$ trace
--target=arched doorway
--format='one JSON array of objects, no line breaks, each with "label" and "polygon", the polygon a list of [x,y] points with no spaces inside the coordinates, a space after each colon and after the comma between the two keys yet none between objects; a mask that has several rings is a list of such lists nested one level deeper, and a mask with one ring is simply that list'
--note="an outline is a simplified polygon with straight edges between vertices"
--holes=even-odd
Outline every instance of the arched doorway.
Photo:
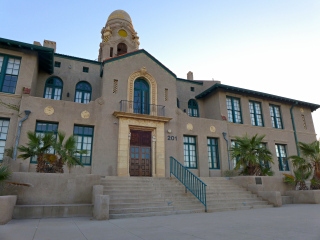
[{"label": "arched doorway", "polygon": [[141,79],[137,79],[134,83],[134,113],[147,114],[151,113],[150,112],[149,101],[149,85],[145,80]]}]

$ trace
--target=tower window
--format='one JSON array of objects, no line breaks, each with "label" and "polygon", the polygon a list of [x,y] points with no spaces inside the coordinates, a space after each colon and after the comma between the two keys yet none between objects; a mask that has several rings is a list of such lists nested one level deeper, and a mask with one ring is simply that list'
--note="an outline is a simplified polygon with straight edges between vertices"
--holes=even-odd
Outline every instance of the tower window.
[{"label": "tower window", "polygon": [[88,73],[89,71],[89,67],[83,67],[83,72]]},{"label": "tower window", "polygon": [[189,89],[193,92],[196,90],[194,89],[196,88],[192,87]]},{"label": "tower window", "polygon": [[113,57],[113,47],[110,47],[110,57]]},{"label": "tower window", "polygon": [[55,61],[55,67],[60,68],[61,66],[61,62]]},{"label": "tower window", "polygon": [[127,53],[127,45],[124,43],[119,43],[117,46],[117,56]]}]

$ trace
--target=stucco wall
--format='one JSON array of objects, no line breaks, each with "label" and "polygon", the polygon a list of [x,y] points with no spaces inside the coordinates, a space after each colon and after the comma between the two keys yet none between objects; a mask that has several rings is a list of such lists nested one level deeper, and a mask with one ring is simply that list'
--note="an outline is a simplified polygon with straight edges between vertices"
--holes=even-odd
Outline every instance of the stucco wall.
[{"label": "stucco wall", "polygon": [[8,192],[7,194],[18,195],[17,205],[39,205],[62,204],[85,204],[91,203],[92,197],[92,189],[94,185],[100,184],[100,176],[88,174],[83,175],[67,174],[34,173],[13,172],[11,181],[21,183],[27,183],[32,185],[32,187],[22,187],[24,186],[15,187]]}]

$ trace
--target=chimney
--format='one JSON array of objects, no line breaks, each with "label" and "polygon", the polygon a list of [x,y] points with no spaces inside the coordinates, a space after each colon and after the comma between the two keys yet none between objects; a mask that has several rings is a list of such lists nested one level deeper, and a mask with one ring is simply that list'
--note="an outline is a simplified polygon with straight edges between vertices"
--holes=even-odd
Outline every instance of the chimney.
[{"label": "chimney", "polygon": [[36,41],[35,42],[34,40],[33,45],[42,46],[40,42]]},{"label": "chimney", "polygon": [[187,74],[187,80],[194,80],[193,77],[193,72],[189,71]]},{"label": "chimney", "polygon": [[56,42],[47,40],[44,40],[43,45],[43,47],[51,48],[55,50],[53,51],[56,52]]}]

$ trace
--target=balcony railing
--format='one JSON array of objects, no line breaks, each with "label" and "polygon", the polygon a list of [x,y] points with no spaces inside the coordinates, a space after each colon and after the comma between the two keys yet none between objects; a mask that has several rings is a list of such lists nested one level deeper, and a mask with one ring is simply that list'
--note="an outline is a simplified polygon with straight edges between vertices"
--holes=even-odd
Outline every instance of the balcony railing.
[{"label": "balcony railing", "polygon": [[129,101],[125,100],[121,100],[120,103],[120,111],[123,112],[131,113],[144,114],[154,116],[159,116],[164,117],[165,115],[165,106],[159,105],[150,104],[146,104],[138,102]]}]

